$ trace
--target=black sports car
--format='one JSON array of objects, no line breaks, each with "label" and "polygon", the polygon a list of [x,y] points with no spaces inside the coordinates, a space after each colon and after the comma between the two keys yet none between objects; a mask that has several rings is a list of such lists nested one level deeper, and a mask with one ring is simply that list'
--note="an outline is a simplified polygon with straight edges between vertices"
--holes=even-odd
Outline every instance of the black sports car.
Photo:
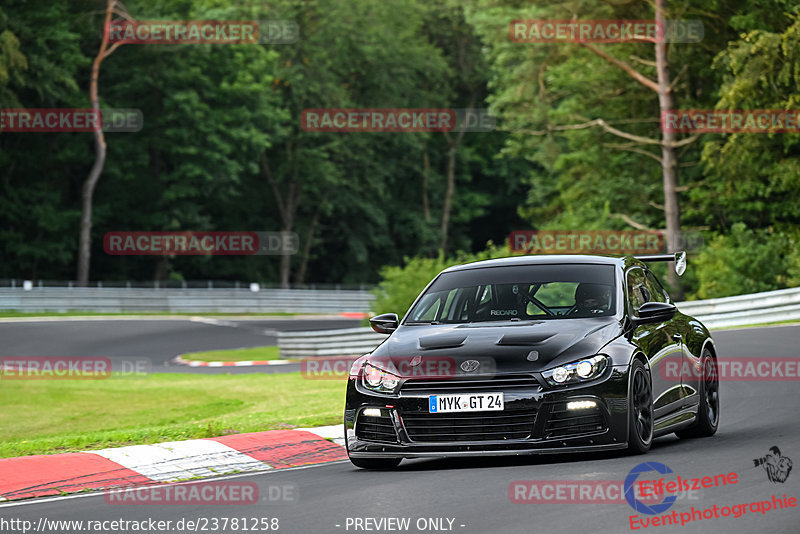
[{"label": "black sports car", "polygon": [[715,434],[719,419],[719,389],[715,346],[707,329],[698,320],[680,313],[645,262],[674,261],[678,275],[685,269],[685,253],[665,255],[615,258],[596,256],[519,256],[460,265],[444,270],[424,289],[400,324],[396,314],[384,314],[369,320],[374,330],[391,335],[377,349],[355,361],[349,373],[344,420],[347,450],[353,465],[364,468],[391,468],[407,457],[577,452],[626,448],[635,454],[648,451],[654,437],[674,432],[682,438]]}]

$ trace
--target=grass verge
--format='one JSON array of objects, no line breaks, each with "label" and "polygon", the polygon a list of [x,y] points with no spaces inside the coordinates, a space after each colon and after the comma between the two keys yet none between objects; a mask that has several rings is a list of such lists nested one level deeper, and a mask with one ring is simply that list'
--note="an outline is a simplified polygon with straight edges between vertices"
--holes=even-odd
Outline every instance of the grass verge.
[{"label": "grass verge", "polygon": [[266,347],[243,348],[239,349],[207,351],[184,354],[180,357],[186,360],[210,362],[217,361],[263,361],[279,359],[279,348],[276,346],[264,346]]},{"label": "grass verge", "polygon": [[105,380],[0,380],[0,426],[3,430],[3,440],[0,444],[0,457],[8,457],[88,450],[117,446],[206,437],[278,429],[336,424],[343,419],[345,380],[307,380],[297,373],[281,374],[209,375],[155,374],[139,376],[113,376]]}]

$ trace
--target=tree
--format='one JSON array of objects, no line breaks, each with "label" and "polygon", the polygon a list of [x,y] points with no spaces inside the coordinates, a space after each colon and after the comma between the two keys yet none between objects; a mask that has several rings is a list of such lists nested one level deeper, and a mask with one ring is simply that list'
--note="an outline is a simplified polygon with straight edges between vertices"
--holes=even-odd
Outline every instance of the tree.
[{"label": "tree", "polygon": [[[729,232],[733,223],[743,223],[751,228],[796,228],[800,222],[800,134],[789,133],[757,134],[709,135],[702,154],[705,173],[692,187],[692,199],[697,205],[694,215],[717,231]],[[723,77],[716,104],[716,109],[753,109],[796,110],[800,104],[800,14],[796,13],[773,21],[774,28],[749,31],[730,43],[715,59],[714,66]]]},{"label": "tree", "polygon": [[[75,239],[79,215],[74,196],[74,176],[85,174],[85,152],[87,147],[85,134],[0,132],[0,257],[0,278],[27,278],[70,279],[74,274]],[[80,107],[84,99],[77,82],[90,61],[80,50],[87,33],[79,18],[88,8],[83,2],[55,3],[44,0],[34,0],[23,3],[15,2],[0,7],[0,108],[57,108]],[[47,39],[42,38],[42,28],[47,28]]]},{"label": "tree", "polygon": [[[93,197],[94,191],[102,173],[105,163],[107,147],[101,124],[93,132],[95,143],[95,160],[90,172],[82,187],[81,203],[82,212],[80,226],[77,272],[76,278],[78,286],[84,286],[88,285],[91,256],[91,240]],[[96,117],[100,117],[100,104],[98,90],[100,67],[103,61],[121,45],[120,41],[109,46],[109,38],[108,29],[113,15],[130,18],[116,0],[107,0],[104,19],[103,32],[99,49],[92,63],[90,86],[90,97],[92,110]]]},{"label": "tree", "polygon": [[[530,19],[575,19],[575,13],[564,13],[565,6],[528,8],[524,11],[495,8],[484,10],[486,3],[480,2],[471,12],[472,18],[492,45],[495,68],[502,80],[494,83],[493,108],[507,119],[508,130],[519,136],[546,137],[536,150],[550,161],[547,166],[555,170],[553,154],[563,161],[567,159],[548,139],[555,135],[578,139],[581,130],[598,128],[604,133],[623,139],[624,143],[609,143],[600,136],[586,137],[615,150],[621,150],[659,162],[664,204],[659,205],[651,200],[645,203],[663,210],[668,250],[676,250],[680,235],[680,217],[677,174],[678,159],[675,150],[696,141],[697,135],[676,141],[674,132],[661,131],[658,138],[624,128],[622,124],[638,128],[654,121],[652,99],[634,88],[631,83],[656,95],[659,112],[673,107],[672,90],[677,80],[670,78],[667,44],[663,38],[652,41],[654,62],[640,57],[648,45],[639,43],[600,46],[586,42],[556,45],[521,45],[508,43],[508,35],[491,30],[498,20],[512,21],[530,13]],[[623,16],[606,4],[591,3],[582,6],[581,19],[621,19],[646,17],[628,9]],[[635,227],[650,228],[648,224],[636,223],[635,214],[615,211],[601,206],[599,214],[613,215]],[[664,0],[655,0],[655,22],[658,27],[665,28]],[[586,83],[581,94],[555,93],[561,80],[570,88],[579,91],[579,77]],[[600,68],[576,51],[576,45],[588,51],[606,65]],[[583,160],[583,167],[591,173],[598,166],[587,163],[585,152],[574,161]],[[620,177],[632,173],[628,168],[612,180],[621,184]],[[624,119],[607,118],[612,113],[629,115]],[[546,196],[559,196],[550,185],[539,186],[551,190]],[[670,285],[678,289],[675,273],[670,275]],[[661,155],[656,155],[645,147],[660,147]],[[588,86],[594,87],[598,94],[583,94]],[[606,66],[615,69],[625,77],[613,76]],[[614,156],[597,154],[590,157],[608,159]],[[626,100],[617,107],[613,101],[621,97]],[[576,116],[584,119],[576,123]],[[619,159],[613,166],[621,166]]]}]

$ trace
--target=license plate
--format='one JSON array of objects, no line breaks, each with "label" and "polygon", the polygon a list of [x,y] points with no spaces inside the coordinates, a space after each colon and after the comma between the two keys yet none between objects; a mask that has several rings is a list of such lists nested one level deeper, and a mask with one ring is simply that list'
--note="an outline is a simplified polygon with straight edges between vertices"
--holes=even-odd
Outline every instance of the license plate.
[{"label": "license plate", "polygon": [[486,411],[500,411],[504,410],[504,400],[503,393],[481,393],[479,394],[461,394],[433,395],[429,396],[429,413],[467,412]]}]

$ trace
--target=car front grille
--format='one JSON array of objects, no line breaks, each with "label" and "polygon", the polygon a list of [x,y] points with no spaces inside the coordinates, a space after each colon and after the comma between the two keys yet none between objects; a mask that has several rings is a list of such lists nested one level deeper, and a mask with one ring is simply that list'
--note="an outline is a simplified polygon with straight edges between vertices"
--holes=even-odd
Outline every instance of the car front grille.
[{"label": "car front grille", "polygon": [[598,407],[576,410],[567,410],[565,402],[553,404],[545,428],[545,439],[560,438],[583,434],[601,432],[607,428],[605,419]]},{"label": "car front grille", "polygon": [[367,441],[374,441],[388,443],[397,443],[398,441],[396,432],[390,416],[366,416],[361,413],[358,418],[355,426],[356,436],[360,439]]},{"label": "car front grille", "polygon": [[410,439],[416,442],[445,442],[468,441],[510,440],[527,439],[531,435],[536,415],[535,411],[526,410],[522,411],[486,412],[482,413],[454,414],[408,413],[402,415],[402,421]]},{"label": "car front grille", "polygon": [[464,377],[460,376],[442,380],[410,379],[401,386],[401,394],[464,392],[497,391],[503,391],[507,389],[539,388],[540,384],[532,375],[516,374],[514,375],[500,375],[492,377]]}]

